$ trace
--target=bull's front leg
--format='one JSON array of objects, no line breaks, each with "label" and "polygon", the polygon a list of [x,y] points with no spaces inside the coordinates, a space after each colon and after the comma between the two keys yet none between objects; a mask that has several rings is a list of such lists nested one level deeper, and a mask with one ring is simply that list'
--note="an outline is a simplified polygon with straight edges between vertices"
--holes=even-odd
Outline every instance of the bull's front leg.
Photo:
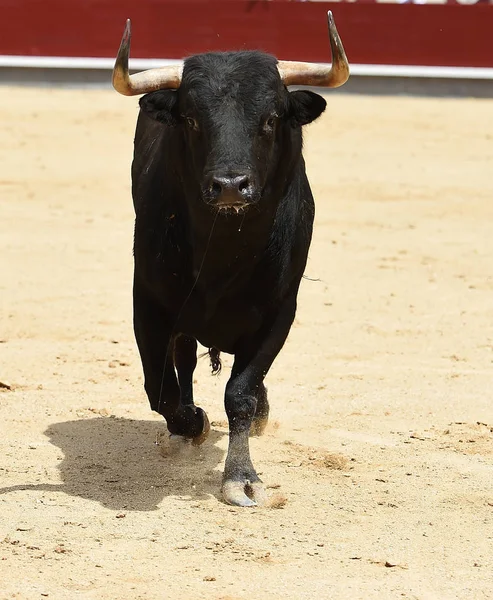
[{"label": "bull's front leg", "polygon": [[136,275],[134,279],[134,330],[142,362],[145,378],[145,387],[152,409],[162,415],[166,420],[169,432],[173,435],[192,439],[195,444],[200,444],[207,438],[210,427],[206,414],[201,408],[194,406],[192,388],[193,373],[196,363],[196,341],[192,338],[173,335],[172,330],[173,321],[162,307],[150,293]]},{"label": "bull's front leg", "polygon": [[225,400],[225,407],[229,422],[229,445],[225,465],[222,489],[224,500],[230,504],[240,506],[252,506],[265,503],[267,496],[261,481],[257,474],[250,457],[249,436],[253,421],[256,414],[258,401],[266,403],[266,394],[263,381],[274,360],[284,344],[295,316],[296,306],[296,294],[285,300],[278,311],[259,334],[244,344],[236,354],[231,377],[226,387]]}]

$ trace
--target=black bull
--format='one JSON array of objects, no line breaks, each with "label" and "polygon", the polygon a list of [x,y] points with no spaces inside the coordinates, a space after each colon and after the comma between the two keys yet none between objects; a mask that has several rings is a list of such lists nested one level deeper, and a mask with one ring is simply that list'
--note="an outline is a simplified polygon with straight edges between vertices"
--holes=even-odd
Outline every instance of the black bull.
[{"label": "black bull", "polygon": [[219,351],[234,354],[234,364],[225,392],[225,408],[229,422],[229,446],[224,468],[223,493],[226,502],[245,507],[265,501],[265,493],[249,454],[249,434],[261,434],[267,424],[269,409],[264,379],[285,342],[295,316],[298,289],[305,268],[314,219],[314,203],[302,155],[302,126],[315,120],[324,110],[327,102],[313,91],[288,91],[280,76],[276,58],[263,53],[249,51],[196,55],[185,60],[179,88],[154,91],[141,98],[132,165],[132,192],[136,216],[134,248],[134,328],[145,376],[145,387],[152,409],[165,417],[170,434],[191,438],[196,445],[206,439],[210,426],[204,410],[193,403],[193,374],[197,361],[197,341],[210,350],[213,367],[220,368]]}]

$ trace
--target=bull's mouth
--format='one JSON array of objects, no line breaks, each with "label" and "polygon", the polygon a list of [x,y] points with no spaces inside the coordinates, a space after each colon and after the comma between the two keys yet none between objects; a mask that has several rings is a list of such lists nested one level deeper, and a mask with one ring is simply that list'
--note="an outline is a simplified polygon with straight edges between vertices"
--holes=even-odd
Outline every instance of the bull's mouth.
[{"label": "bull's mouth", "polygon": [[247,209],[249,205],[248,203],[244,203],[234,202],[231,203],[225,202],[221,203],[217,203],[212,206],[219,214],[227,215],[225,214],[240,214],[244,213]]},{"label": "bull's mouth", "polygon": [[208,193],[204,195],[204,199],[212,211],[222,215],[235,215],[243,214],[253,203],[244,198],[239,194],[231,193],[226,192],[215,198],[210,198]]}]

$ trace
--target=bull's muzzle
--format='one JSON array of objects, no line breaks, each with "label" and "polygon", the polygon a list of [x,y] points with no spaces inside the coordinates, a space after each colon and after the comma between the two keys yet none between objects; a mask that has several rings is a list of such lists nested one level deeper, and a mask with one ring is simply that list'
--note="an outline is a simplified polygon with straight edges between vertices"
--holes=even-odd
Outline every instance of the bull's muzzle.
[{"label": "bull's muzzle", "polygon": [[204,200],[209,204],[214,206],[219,209],[242,209],[255,202],[258,195],[251,174],[247,173],[235,173],[233,174],[215,173],[208,176],[204,182],[202,191]]}]

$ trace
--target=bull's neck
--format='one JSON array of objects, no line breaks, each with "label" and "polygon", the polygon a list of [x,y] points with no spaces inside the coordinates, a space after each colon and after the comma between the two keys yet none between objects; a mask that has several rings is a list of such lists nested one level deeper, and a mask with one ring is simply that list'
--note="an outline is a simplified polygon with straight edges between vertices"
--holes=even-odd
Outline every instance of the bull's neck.
[{"label": "bull's neck", "polygon": [[298,185],[300,180],[300,169],[303,170],[303,161],[300,155],[297,167],[293,165],[274,172],[268,189],[264,189],[264,193],[258,204],[250,207],[242,214],[223,214],[214,212],[201,199],[192,205],[188,203],[188,217],[193,269],[195,277],[200,271],[202,281],[223,277],[227,279],[239,272],[248,272],[263,256],[274,229],[274,222],[285,201],[288,197],[293,186]]},{"label": "bull's neck", "polygon": [[193,268],[195,276],[201,271],[201,279],[229,277],[230,274],[236,274],[241,270],[250,268],[260,260],[268,243],[277,207],[270,205],[266,202],[263,207],[251,207],[242,214],[228,214],[214,213],[206,206],[190,214]]}]

